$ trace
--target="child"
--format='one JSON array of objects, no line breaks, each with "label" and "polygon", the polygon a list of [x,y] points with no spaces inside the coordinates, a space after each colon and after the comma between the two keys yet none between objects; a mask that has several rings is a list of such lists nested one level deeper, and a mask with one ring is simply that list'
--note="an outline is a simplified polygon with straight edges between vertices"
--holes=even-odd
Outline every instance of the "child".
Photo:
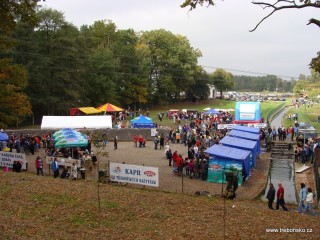
[{"label": "child", "polygon": [[306,205],[307,203],[304,213],[308,213],[306,212],[310,211],[312,215],[315,215],[315,213],[313,209],[313,195],[312,190],[313,189],[309,188],[307,190],[308,194],[307,192]]}]

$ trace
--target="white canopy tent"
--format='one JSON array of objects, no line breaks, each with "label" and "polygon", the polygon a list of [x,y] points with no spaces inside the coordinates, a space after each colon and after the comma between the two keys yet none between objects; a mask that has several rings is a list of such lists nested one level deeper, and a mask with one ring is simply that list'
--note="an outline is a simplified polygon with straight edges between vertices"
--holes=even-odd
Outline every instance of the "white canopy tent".
[{"label": "white canopy tent", "polygon": [[99,115],[95,116],[43,116],[41,127],[41,129],[53,129],[72,128],[79,129],[83,128],[94,129],[108,128],[112,128],[112,120],[111,116],[107,115]]}]

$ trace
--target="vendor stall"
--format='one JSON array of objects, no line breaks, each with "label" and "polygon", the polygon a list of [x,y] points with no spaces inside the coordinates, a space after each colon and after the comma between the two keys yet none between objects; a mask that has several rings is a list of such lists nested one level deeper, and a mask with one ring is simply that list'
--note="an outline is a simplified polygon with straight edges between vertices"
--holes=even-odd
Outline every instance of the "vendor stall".
[{"label": "vendor stall", "polygon": [[153,119],[144,116],[140,116],[132,120],[131,121],[131,128],[155,128],[156,124],[151,120]]},{"label": "vendor stall", "polygon": [[239,138],[248,140],[255,141],[257,144],[257,149],[258,153],[261,153],[260,142],[260,134],[256,134],[240,131],[235,130],[231,130],[228,134],[230,136]]},{"label": "vendor stall", "polygon": [[259,153],[258,152],[258,145],[256,141],[253,141],[239,138],[235,137],[227,136],[220,140],[220,143],[224,145],[224,146],[233,147],[239,149],[247,150],[250,151],[250,168],[253,168],[256,164],[256,160]]},{"label": "vendor stall", "polygon": [[250,152],[246,150],[243,150],[226,146],[218,145],[216,144],[209,148],[205,151],[209,156],[208,173],[208,177],[207,181],[210,182],[222,183],[226,183],[226,173],[232,173],[237,174],[238,178],[238,184],[241,185],[243,181],[249,177],[250,173]]}]

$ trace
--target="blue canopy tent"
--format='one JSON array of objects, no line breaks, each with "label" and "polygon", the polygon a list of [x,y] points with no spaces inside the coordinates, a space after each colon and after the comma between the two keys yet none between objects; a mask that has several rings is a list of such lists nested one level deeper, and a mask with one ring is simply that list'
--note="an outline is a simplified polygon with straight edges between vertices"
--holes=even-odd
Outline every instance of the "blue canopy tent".
[{"label": "blue canopy tent", "polygon": [[0,142],[7,142],[9,139],[8,135],[4,132],[1,131],[0,134]]},{"label": "blue canopy tent", "polygon": [[144,116],[140,116],[132,120],[131,121],[131,127],[134,128],[155,128],[155,126],[156,124],[151,120],[152,119]]},{"label": "blue canopy tent", "polygon": [[220,143],[226,146],[232,147],[240,149],[247,150],[251,152],[250,157],[250,166],[251,168],[255,166],[258,153],[258,145],[256,141],[253,141],[239,138],[235,137],[227,136],[220,140]]},{"label": "blue canopy tent", "polygon": [[206,112],[204,113],[207,114],[209,115],[210,114],[219,114],[220,112],[214,109],[211,109]]},{"label": "blue canopy tent", "polygon": [[260,134],[260,129],[258,128],[253,127],[241,126],[237,125],[233,127],[233,130],[241,131],[255,134]]},{"label": "blue canopy tent", "polygon": [[237,173],[238,177],[238,184],[241,186],[243,179],[247,179],[250,174],[250,151],[239,149],[221,145],[216,144],[209,148],[205,151],[209,156],[208,173],[208,177],[207,181],[210,182],[225,183],[226,181],[225,173],[230,172]]},{"label": "blue canopy tent", "polygon": [[260,134],[248,133],[248,132],[233,130],[232,130],[227,134],[230,136],[239,138],[249,140],[258,142],[257,143],[257,149],[258,153],[261,153],[260,144]]}]

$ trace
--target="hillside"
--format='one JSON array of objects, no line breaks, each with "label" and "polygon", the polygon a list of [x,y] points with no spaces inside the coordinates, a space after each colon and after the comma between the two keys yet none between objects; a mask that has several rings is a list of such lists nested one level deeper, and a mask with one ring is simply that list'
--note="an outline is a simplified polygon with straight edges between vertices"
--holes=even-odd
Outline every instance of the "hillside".
[{"label": "hillside", "polygon": [[[100,184],[101,211],[99,211],[97,199],[97,183],[85,181],[71,181],[46,177],[41,177],[28,173],[6,173],[0,172],[0,239],[143,239],[223,239],[225,233],[225,239],[318,239],[319,233],[319,218],[297,213],[293,208],[290,212],[268,210],[265,202],[244,200],[226,201],[220,198],[201,196],[194,196],[141,189]],[[304,231],[311,229],[313,233],[266,233],[268,228],[277,229],[282,228],[295,228]]]}]

